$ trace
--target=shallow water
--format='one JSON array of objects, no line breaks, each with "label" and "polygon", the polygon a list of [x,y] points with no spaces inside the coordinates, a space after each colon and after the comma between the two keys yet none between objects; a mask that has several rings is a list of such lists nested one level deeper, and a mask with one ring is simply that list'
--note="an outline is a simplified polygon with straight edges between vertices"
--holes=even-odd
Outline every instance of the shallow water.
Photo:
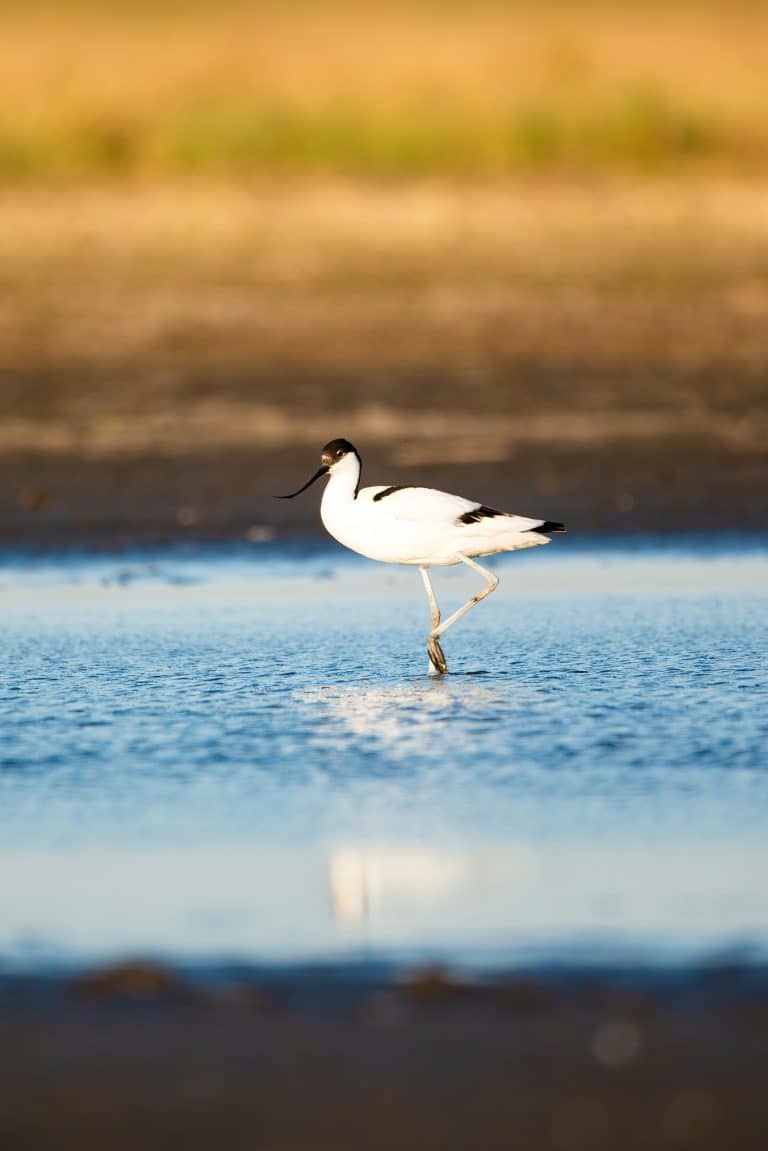
[{"label": "shallow water", "polygon": [[[428,958],[480,966],[558,959],[679,961],[722,952],[768,955],[768,722],[765,657],[768,646],[768,543],[708,540],[670,549],[650,541],[578,546],[567,540],[496,562],[501,589],[450,632],[444,644],[452,675],[428,678],[423,640],[428,614],[417,572],[364,563],[333,549],[270,546],[101,557],[6,555],[0,576],[0,710],[0,961],[27,968],[144,953],[181,960],[275,962],[323,959]],[[475,589],[475,576],[452,570],[435,573],[437,596],[448,610]]]}]

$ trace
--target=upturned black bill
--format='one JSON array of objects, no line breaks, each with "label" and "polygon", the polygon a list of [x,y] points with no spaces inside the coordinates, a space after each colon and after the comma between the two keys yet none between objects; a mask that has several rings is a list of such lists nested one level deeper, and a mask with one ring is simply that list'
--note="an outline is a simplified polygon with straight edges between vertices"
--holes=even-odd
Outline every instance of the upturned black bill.
[{"label": "upturned black bill", "polygon": [[308,488],[317,480],[326,474],[330,470],[328,465],[322,465],[306,483],[295,492],[285,495],[277,496],[273,498],[286,499],[291,499],[305,491]]}]

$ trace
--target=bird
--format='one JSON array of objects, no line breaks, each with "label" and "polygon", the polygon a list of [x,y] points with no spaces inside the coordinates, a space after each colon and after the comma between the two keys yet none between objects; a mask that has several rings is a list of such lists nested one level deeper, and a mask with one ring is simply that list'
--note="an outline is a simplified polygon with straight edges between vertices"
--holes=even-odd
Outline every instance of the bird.
[{"label": "bird", "polygon": [[[381,562],[419,567],[429,605],[431,629],[426,638],[430,674],[444,675],[449,669],[440,641],[445,632],[471,609],[494,591],[500,582],[495,574],[477,562],[477,558],[549,543],[551,534],[566,532],[565,524],[555,521],[536,519],[500,511],[484,504],[431,488],[397,484],[360,487],[362,461],[359,452],[349,440],[337,437],[322,447],[320,467],[299,489],[277,499],[294,499],[324,476],[328,481],[321,502],[321,519],[328,533],[344,546],[365,557]],[[453,566],[461,562],[482,576],[486,585],[443,621],[429,575],[429,567]]]}]

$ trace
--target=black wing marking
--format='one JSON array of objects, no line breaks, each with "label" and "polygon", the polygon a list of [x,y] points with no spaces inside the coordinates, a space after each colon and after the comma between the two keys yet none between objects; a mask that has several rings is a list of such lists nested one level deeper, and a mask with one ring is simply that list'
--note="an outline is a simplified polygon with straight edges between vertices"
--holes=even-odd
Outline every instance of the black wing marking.
[{"label": "black wing marking", "polygon": [[412,485],[392,485],[377,493],[373,497],[373,502],[377,502],[401,490],[406,490]]},{"label": "black wing marking", "polygon": [[478,506],[464,513],[458,517],[457,523],[470,524],[479,522],[485,518],[493,518],[503,516],[507,513],[496,510],[485,505],[478,505]]}]

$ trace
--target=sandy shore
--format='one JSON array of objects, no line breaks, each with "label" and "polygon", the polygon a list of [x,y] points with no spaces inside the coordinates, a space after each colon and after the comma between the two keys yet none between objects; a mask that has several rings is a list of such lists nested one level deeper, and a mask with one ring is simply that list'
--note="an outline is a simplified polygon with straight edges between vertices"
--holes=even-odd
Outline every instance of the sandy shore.
[{"label": "sandy shore", "polygon": [[496,979],[488,986],[462,983],[436,972],[422,972],[394,982],[387,973],[322,970],[192,981],[153,965],[131,965],[66,981],[5,979],[0,988],[0,1135],[4,1145],[42,1151],[57,1146],[87,1149],[248,1148],[500,1148],[607,1149],[764,1147],[768,1132],[764,1071],[768,1053],[765,973],[729,968],[663,974],[655,970],[567,975],[528,974]]}]

